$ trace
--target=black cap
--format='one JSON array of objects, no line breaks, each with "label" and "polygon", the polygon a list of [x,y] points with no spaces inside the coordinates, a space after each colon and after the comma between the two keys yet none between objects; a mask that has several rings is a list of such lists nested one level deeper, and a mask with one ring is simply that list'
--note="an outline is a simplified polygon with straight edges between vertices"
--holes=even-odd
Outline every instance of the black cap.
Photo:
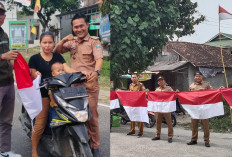
[{"label": "black cap", "polygon": [[159,80],[163,80],[165,79],[161,76],[160,75],[157,79],[157,83]]},{"label": "black cap", "polygon": [[198,75],[202,75],[203,77],[203,75],[200,71],[196,71],[198,72],[195,72],[194,76]]},{"label": "black cap", "polygon": [[2,10],[6,12],[6,10],[3,4],[0,2],[0,10]]}]

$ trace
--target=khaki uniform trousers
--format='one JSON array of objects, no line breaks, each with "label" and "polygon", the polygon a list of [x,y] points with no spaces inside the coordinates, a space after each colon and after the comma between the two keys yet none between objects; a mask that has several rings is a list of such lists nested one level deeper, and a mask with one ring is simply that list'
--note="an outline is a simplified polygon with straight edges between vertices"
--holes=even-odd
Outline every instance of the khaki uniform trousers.
[{"label": "khaki uniform trousers", "polygon": [[89,103],[90,110],[92,117],[89,121],[87,121],[86,125],[88,129],[88,136],[91,144],[91,148],[95,149],[99,148],[100,144],[100,136],[99,131],[98,116],[99,118],[97,108],[99,92],[99,88],[97,91],[92,93],[88,93],[89,95],[88,101]]},{"label": "khaki uniform trousers", "polygon": [[[143,134],[144,123],[142,122],[137,122],[138,127],[139,129],[139,133],[137,134]],[[131,124],[130,133],[135,134],[135,122],[131,122]]]},{"label": "khaki uniform trousers", "polygon": [[155,113],[156,119],[156,137],[159,137],[160,139],[161,130],[162,120],[164,116],[166,121],[166,122],[168,126],[168,138],[172,138],[173,136],[173,128],[171,120],[171,113],[157,113],[159,112]]},{"label": "khaki uniform trousers", "polygon": [[204,131],[204,140],[205,142],[209,142],[209,134],[210,136],[209,127],[209,119],[200,119],[202,120],[196,119],[191,119],[192,127],[192,141],[197,141],[198,137],[198,125],[199,121],[201,121]]},{"label": "khaki uniform trousers", "polygon": [[100,146],[100,137],[99,128],[98,117],[99,117],[97,109],[98,105],[99,89],[99,87],[98,78],[91,81],[89,81],[82,83],[75,84],[74,86],[78,86],[82,85],[86,87],[88,94],[88,101],[91,114],[91,116],[92,116],[90,120],[86,122],[86,125],[88,129],[88,136],[90,143],[90,147],[93,149],[98,149]]}]

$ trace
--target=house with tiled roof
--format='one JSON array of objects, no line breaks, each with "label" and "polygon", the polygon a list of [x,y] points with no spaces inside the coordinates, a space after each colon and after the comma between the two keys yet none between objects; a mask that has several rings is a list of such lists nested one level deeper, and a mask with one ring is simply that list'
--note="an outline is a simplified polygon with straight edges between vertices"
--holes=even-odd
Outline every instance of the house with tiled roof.
[{"label": "house with tiled roof", "polygon": [[[230,49],[231,51],[232,47],[232,34],[222,33],[221,34],[221,45],[223,49]],[[220,42],[219,33],[217,34],[206,42],[205,45],[213,46],[218,47],[220,47]]]},{"label": "house with tiled roof", "polygon": [[[189,86],[194,80],[194,73],[198,70],[202,72],[205,77],[206,81],[210,82],[213,88],[218,88],[221,86],[226,86],[221,57],[221,51],[219,47],[211,46],[203,44],[192,43],[186,42],[168,42],[156,59],[154,65],[148,67],[147,70],[153,72],[153,81],[155,81],[155,78],[161,75],[165,77],[168,84],[174,89],[179,89],[184,91],[189,90]],[[232,54],[228,50],[223,50],[224,61],[229,85],[232,85]]]}]

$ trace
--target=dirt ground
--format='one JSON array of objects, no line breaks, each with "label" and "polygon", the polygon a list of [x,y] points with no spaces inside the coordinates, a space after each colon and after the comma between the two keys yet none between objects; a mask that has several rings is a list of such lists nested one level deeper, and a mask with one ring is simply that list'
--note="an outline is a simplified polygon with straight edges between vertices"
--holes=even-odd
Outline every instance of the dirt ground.
[{"label": "dirt ground", "polygon": [[110,89],[107,90],[106,88],[100,88],[99,98],[99,102],[105,103],[109,103],[110,101]]}]

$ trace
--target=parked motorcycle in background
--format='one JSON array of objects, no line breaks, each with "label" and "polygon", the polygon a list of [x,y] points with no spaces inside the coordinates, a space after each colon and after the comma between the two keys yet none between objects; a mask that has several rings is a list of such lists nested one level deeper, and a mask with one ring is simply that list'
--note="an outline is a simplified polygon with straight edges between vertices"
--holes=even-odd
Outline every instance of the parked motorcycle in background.
[{"label": "parked motorcycle in background", "polygon": [[[121,124],[124,125],[128,123],[126,122],[130,122],[130,120],[125,110],[121,104],[120,103],[120,108],[114,109],[110,111],[111,117],[110,115],[111,119],[111,127],[112,125],[112,117],[115,116],[120,116],[121,118]],[[176,101],[176,111],[171,113],[171,117],[173,128],[177,123],[177,115],[175,114],[179,113],[183,113],[185,116],[185,112],[178,99]],[[149,122],[150,123],[144,123],[144,125],[148,128],[150,128],[154,127],[154,126],[156,122],[155,113],[150,111],[148,112]],[[162,123],[166,124],[165,118],[163,118]]]}]

